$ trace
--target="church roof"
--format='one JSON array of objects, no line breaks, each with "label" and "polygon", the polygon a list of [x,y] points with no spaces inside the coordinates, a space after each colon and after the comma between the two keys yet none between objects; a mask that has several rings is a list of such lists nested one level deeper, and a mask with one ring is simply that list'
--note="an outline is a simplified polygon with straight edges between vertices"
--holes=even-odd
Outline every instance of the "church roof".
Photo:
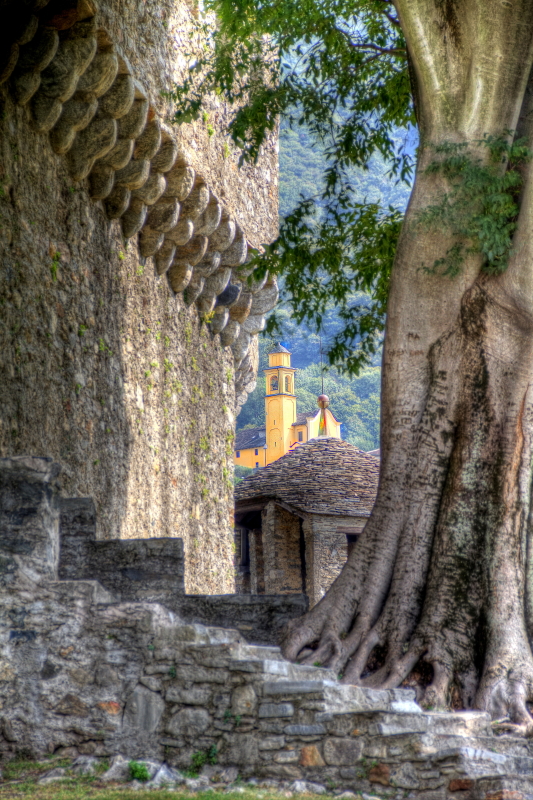
[{"label": "church roof", "polygon": [[368,516],[374,504],[377,492],[379,472],[379,461],[348,442],[331,437],[319,437],[299,446],[268,466],[241,481],[235,488],[235,500],[238,507],[246,501],[262,498],[266,501],[274,498],[303,512],[331,515]]},{"label": "church roof", "polygon": [[319,413],[320,409],[319,408],[310,411],[297,413],[296,417],[296,421],[291,426],[305,425],[308,418],[313,418]]},{"label": "church roof", "polygon": [[266,429],[265,426],[241,430],[236,432],[234,447],[235,450],[244,450],[250,448],[254,448],[263,447],[266,442]]},{"label": "church roof", "polygon": [[268,352],[268,354],[283,353],[285,353],[290,354],[291,352],[279,343],[273,349]]},{"label": "church roof", "polygon": [[[314,418],[320,413],[320,409],[318,408],[310,411],[297,413],[296,420],[292,425],[293,426],[306,425],[308,418]],[[331,415],[336,422],[339,422],[329,407],[328,410]]]}]

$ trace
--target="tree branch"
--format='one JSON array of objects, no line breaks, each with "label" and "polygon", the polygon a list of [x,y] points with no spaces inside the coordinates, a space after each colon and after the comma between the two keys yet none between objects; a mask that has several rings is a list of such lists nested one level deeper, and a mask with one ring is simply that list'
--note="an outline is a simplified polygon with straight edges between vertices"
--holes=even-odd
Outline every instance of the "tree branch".
[{"label": "tree branch", "polygon": [[335,30],[341,34],[346,38],[353,49],[367,50],[371,50],[383,55],[384,54],[388,54],[392,55],[399,54],[406,54],[406,48],[386,48],[367,42],[359,44],[355,43],[348,32],[337,26],[335,26]]}]

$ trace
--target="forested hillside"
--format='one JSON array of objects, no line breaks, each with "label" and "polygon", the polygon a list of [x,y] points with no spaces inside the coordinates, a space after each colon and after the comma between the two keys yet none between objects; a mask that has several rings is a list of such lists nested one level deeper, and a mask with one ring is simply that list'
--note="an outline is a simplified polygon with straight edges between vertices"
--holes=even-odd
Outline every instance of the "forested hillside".
[{"label": "forested hillside", "polygon": [[[326,369],[324,373],[324,390],[331,400],[331,410],[343,424],[341,431],[343,438],[364,450],[369,450],[379,447],[379,436],[381,357],[378,353],[372,365],[367,367],[355,378],[350,378],[333,369],[327,369],[327,358],[322,358]],[[312,140],[305,128],[292,129],[283,124],[280,133],[280,215],[285,216],[296,206],[302,195],[309,197],[317,194],[324,171],[325,160],[320,150],[312,145]],[[299,370],[296,377],[296,392],[299,412],[316,408],[316,398],[322,388],[319,336],[304,325],[296,325],[288,310],[281,306],[275,311],[281,322],[281,341],[292,352],[292,365]],[[398,184],[389,178],[387,164],[373,158],[370,170],[353,173],[352,180],[359,198],[403,209],[407,203],[409,191],[405,184]],[[260,369],[257,388],[249,397],[237,420],[237,429],[264,424],[264,376],[261,370],[267,365],[266,353],[273,343],[271,339],[260,337]],[[327,343],[340,327],[334,304],[325,313],[322,335],[323,351],[327,350]],[[404,132],[398,131],[398,138],[408,135]],[[363,294],[358,300],[364,301]]]}]

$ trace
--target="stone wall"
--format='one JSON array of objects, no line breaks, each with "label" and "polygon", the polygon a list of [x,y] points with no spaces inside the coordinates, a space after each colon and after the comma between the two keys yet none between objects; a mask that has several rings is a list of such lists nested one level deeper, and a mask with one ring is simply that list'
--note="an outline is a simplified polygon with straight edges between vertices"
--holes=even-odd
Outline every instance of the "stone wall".
[{"label": "stone wall", "polygon": [[185,624],[161,604],[141,602],[117,603],[97,581],[57,581],[60,505],[56,487],[57,465],[44,459],[21,458],[0,460],[0,760],[16,756],[89,755],[106,759],[120,753],[128,759],[152,759],[188,769],[196,752],[216,753],[216,762],[205,774],[217,781],[217,772],[227,766],[244,777],[318,783],[321,792],[351,790],[398,800],[408,797],[414,800],[528,800],[533,784],[533,761],[528,738],[494,735],[488,713],[421,712],[412,689],[381,691],[340,684],[333,670],[288,663],[276,648],[245,644],[239,631]]},{"label": "stone wall", "polygon": [[102,541],[96,539],[96,515],[92,498],[60,498],[59,503],[59,557],[48,577],[57,578],[63,581],[97,581],[116,602],[143,602],[160,603],[173,612],[184,622],[237,629],[246,641],[267,645],[278,645],[283,629],[289,621],[304,614],[308,608],[308,600],[304,594],[284,595],[243,595],[235,594],[213,595],[186,595],[184,591],[184,556],[182,539],[162,538]]},{"label": "stone wall", "polygon": [[261,512],[262,526],[263,566],[265,593],[270,594],[301,593],[306,586],[305,573],[305,566],[302,561],[303,534],[301,529],[303,521],[297,516],[292,514],[271,500]]},{"label": "stone wall", "polygon": [[322,597],[341,571],[348,556],[348,546],[347,531],[352,536],[362,532],[367,519],[350,516],[309,514],[303,522],[303,529],[305,537],[306,567],[306,592],[309,598],[311,606],[315,605]]},{"label": "stone wall", "polygon": [[[235,562],[237,593],[266,594],[287,594],[305,592],[312,607],[318,602],[339,574],[347,558],[350,544],[348,538],[355,539],[364,529],[366,518],[343,515],[304,514],[300,517],[284,508],[274,501],[270,501],[261,512],[261,528],[250,530],[239,528],[235,530]],[[249,566],[241,566],[243,539],[248,535],[249,549]]]},{"label": "stone wall", "polygon": [[[237,267],[222,266],[217,248],[227,247],[226,263],[242,264],[249,246],[273,239],[277,225],[275,141],[268,142],[258,166],[238,171],[235,156],[217,132],[228,112],[215,98],[208,110],[209,119],[179,129],[168,127],[170,106],[160,95],[184,74],[188,49],[198,45],[194,18],[185,2],[104,3],[101,10],[90,0],[63,11],[58,1],[48,15],[45,2],[14,36],[7,66],[0,73],[0,421],[0,456],[30,453],[58,458],[64,466],[60,479],[66,496],[94,496],[99,522],[98,538],[182,537],[187,561],[186,587],[189,592],[225,592],[233,589],[231,513],[232,509],[232,442],[237,399],[241,403],[255,380],[253,335],[261,326],[260,314],[244,325],[257,300],[238,285]],[[218,273],[213,280],[200,275],[198,264],[198,247],[205,249]],[[167,240],[179,227],[180,243],[195,232],[188,250]],[[232,281],[242,298],[223,297],[224,282]],[[188,201],[160,198],[164,191]]]}]

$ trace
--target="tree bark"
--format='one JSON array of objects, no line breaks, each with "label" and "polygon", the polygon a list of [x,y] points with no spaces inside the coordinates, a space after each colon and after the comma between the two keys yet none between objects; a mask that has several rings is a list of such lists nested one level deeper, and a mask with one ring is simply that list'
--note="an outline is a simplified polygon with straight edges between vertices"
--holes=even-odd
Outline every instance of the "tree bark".
[{"label": "tree bark", "polygon": [[325,596],[305,617],[289,626],[282,648],[289,658],[332,666],[342,672],[344,681],[380,687],[416,684],[426,705],[476,707],[527,725],[530,721],[526,702],[533,699],[533,546],[530,518],[533,446],[533,183],[530,165],[526,171],[517,230],[507,271],[499,276],[485,275],[478,256],[469,256],[454,279],[425,271],[455,243],[446,230],[426,229],[416,223],[421,211],[435,202],[447,188],[441,176],[425,170],[435,157],[434,144],[468,142],[470,152],[484,158],[483,137],[517,130],[533,144],[532,108],[533,4],[526,0],[395,0],[407,44],[414,77],[421,146],[416,179],[398,247],[392,275],[383,363],[381,468],[379,492],[371,518],[339,577]]}]

